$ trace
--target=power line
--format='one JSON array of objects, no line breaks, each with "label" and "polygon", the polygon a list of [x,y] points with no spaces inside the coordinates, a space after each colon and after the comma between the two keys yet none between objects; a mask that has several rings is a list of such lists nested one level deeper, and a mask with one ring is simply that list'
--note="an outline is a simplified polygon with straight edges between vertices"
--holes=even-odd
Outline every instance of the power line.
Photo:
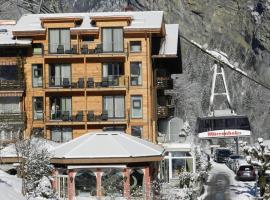
[{"label": "power line", "polygon": [[270,90],[270,86],[267,85],[251,77],[241,70],[240,70],[236,67],[232,67],[232,66],[225,62],[220,59],[217,58],[211,54],[205,49],[200,47],[193,42],[191,40],[184,36],[180,34],[181,39],[182,38],[190,44],[191,44],[199,49],[203,52],[207,54],[210,57],[216,61],[223,64],[224,65],[233,70],[242,76],[243,76],[254,82],[263,87],[269,90]]}]

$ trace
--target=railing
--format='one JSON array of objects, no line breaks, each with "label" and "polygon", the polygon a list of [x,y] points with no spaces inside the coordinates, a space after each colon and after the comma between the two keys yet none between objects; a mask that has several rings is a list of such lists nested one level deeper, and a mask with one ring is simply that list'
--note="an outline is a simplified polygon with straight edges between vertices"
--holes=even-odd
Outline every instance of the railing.
[{"label": "railing", "polygon": [[166,118],[172,116],[173,116],[174,108],[172,108],[168,106],[162,106],[158,105],[157,108],[157,117],[160,118]]},{"label": "railing", "polygon": [[24,90],[25,88],[25,82],[22,80],[0,80],[0,90]]},{"label": "railing", "polygon": [[119,119],[117,118],[109,118],[108,113],[107,111],[103,111],[102,113],[98,113],[98,114],[93,111],[81,111],[83,110],[75,111],[63,111],[59,110],[55,111],[51,110],[50,112],[50,116],[48,116],[46,117],[47,121],[51,121],[51,122],[55,121],[72,122],[93,122],[112,121],[122,121],[126,119],[124,118]]},{"label": "railing", "polygon": [[173,79],[169,77],[157,77],[156,80],[156,88],[159,89],[173,89]]},{"label": "railing", "polygon": [[57,87],[74,89],[93,88],[103,88],[122,87],[126,87],[128,84],[128,79],[126,76],[122,75],[114,76],[116,75],[109,75],[105,77],[90,77],[86,78],[80,77],[60,77],[50,76],[48,83],[46,84],[46,88],[53,88]]},{"label": "railing", "polygon": [[103,46],[102,43],[92,42],[83,43],[79,45],[75,44],[77,43],[62,43],[61,44],[57,43],[49,43],[46,47],[44,52],[46,55],[55,54],[91,54],[110,53],[124,53],[124,49],[123,51],[113,51],[107,52],[103,50]]},{"label": "railing", "polygon": [[11,124],[13,123],[20,124],[25,122],[25,113],[21,112],[22,113],[0,113],[0,122],[5,123],[11,123]]}]

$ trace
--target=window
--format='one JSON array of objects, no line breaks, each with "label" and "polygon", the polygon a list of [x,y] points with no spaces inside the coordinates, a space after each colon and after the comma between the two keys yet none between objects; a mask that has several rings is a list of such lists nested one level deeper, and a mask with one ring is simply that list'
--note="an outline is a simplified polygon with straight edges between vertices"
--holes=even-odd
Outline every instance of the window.
[{"label": "window", "polygon": [[54,120],[62,120],[66,121],[70,120],[72,112],[72,102],[71,97],[51,97],[50,101],[51,109],[50,114],[51,112],[51,119]]},{"label": "window", "polygon": [[55,86],[57,87],[61,86],[68,87],[70,86],[71,76],[71,68],[70,64],[52,64],[54,65],[50,65],[50,86],[54,87]]},{"label": "window", "polygon": [[58,128],[52,128],[51,131],[51,140],[53,141],[62,143],[63,142],[67,142],[71,140],[72,140],[72,128],[64,127],[60,128],[56,127]]},{"label": "window", "polygon": [[131,96],[131,107],[132,105],[131,112],[131,118],[142,118],[142,96]]},{"label": "window", "polygon": [[39,55],[43,54],[43,45],[39,43],[35,44],[33,44],[33,54],[35,55]]},{"label": "window", "polygon": [[143,127],[141,126],[131,126],[131,135],[137,137],[141,138],[142,136]]},{"label": "window", "polygon": [[93,41],[94,41],[94,37],[90,35],[82,35],[82,41],[86,43]]},{"label": "window", "polygon": [[75,182],[75,192],[77,197],[81,197],[84,198],[88,197],[95,196],[97,195],[96,188],[97,187],[96,176],[94,172],[90,171],[80,171],[76,173]]},{"label": "window", "polygon": [[125,116],[125,105],[124,96],[104,96],[103,99],[103,110],[106,110],[108,113],[108,118],[124,118]]},{"label": "window", "polygon": [[49,29],[49,52],[52,53],[64,53],[66,50],[70,50],[70,30],[68,29]]},{"label": "window", "polygon": [[130,44],[130,52],[134,53],[137,52],[141,52],[141,41],[131,41]]},{"label": "window", "polygon": [[34,97],[33,100],[33,119],[36,120],[42,120],[43,118],[43,97]]},{"label": "window", "polygon": [[42,87],[43,85],[43,77],[42,68],[42,64],[33,64],[32,67],[32,86],[35,87]]},{"label": "window", "polygon": [[103,171],[101,179],[101,186],[102,194],[105,196],[111,197],[115,197],[117,199],[118,199],[117,197],[123,197],[124,189],[124,179],[122,170],[111,168],[113,169],[103,169]]},{"label": "window", "polygon": [[17,80],[18,78],[18,67],[16,66],[1,66],[0,69],[0,80]]},{"label": "window", "polygon": [[193,172],[194,159],[193,158],[189,152],[173,151],[169,152],[166,152],[165,157],[161,164],[161,176],[164,180],[168,181],[168,177],[170,179],[174,179],[178,178],[180,173],[187,171],[188,172]]},{"label": "window", "polygon": [[124,68],[122,63],[103,63],[102,72],[102,76],[103,78],[107,78],[109,86],[119,86],[119,84],[124,84],[121,81],[120,77],[124,75]]},{"label": "window", "polygon": [[103,52],[123,52],[123,29],[121,28],[103,28],[102,31],[102,38]]},{"label": "window", "polygon": [[20,102],[20,97],[0,97],[0,113],[21,113]]},{"label": "window", "polygon": [[130,78],[131,84],[132,86],[141,85],[142,83],[142,74],[141,72],[142,66],[141,62],[131,62],[130,65]]},{"label": "window", "polygon": [[31,133],[31,137],[38,137],[43,138],[44,136],[44,129],[42,128],[33,128]]}]

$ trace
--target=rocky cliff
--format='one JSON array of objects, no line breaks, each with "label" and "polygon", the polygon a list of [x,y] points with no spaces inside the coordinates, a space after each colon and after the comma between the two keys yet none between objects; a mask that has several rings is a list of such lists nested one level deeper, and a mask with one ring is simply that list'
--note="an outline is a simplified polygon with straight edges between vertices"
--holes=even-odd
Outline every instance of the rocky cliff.
[{"label": "rocky cliff", "polygon": [[[171,0],[169,1],[161,0],[61,0],[58,1],[52,0],[55,10],[63,12],[123,11],[128,1],[135,10],[164,10],[166,22],[180,24],[180,34],[201,44],[205,44],[212,49],[218,49],[224,52],[228,55],[230,61],[245,71],[251,76],[269,85],[270,83],[270,0]],[[177,114],[190,122],[193,127],[197,116],[201,116],[207,113],[208,109],[213,60],[181,38],[181,50],[184,76],[179,76],[175,82],[175,87],[177,94]],[[238,114],[245,114],[249,116],[252,126],[254,134],[257,136],[261,135],[269,139],[270,135],[268,133],[270,126],[270,91],[226,68],[226,73],[234,108]]]}]

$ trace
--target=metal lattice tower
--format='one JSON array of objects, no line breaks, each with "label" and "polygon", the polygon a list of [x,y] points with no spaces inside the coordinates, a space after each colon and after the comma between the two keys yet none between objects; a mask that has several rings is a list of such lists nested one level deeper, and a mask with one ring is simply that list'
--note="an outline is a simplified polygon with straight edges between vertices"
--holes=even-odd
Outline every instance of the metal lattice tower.
[{"label": "metal lattice tower", "polygon": [[[213,65],[214,72],[213,75],[211,91],[210,101],[209,112],[210,110],[210,115],[214,116],[214,101],[215,97],[220,96],[222,96],[226,98],[226,103],[231,111],[231,113],[235,113],[234,112],[231,105],[231,101],[227,85],[225,75],[223,66],[219,66],[217,63]],[[222,87],[218,88],[218,80],[221,85],[222,83]]]}]

